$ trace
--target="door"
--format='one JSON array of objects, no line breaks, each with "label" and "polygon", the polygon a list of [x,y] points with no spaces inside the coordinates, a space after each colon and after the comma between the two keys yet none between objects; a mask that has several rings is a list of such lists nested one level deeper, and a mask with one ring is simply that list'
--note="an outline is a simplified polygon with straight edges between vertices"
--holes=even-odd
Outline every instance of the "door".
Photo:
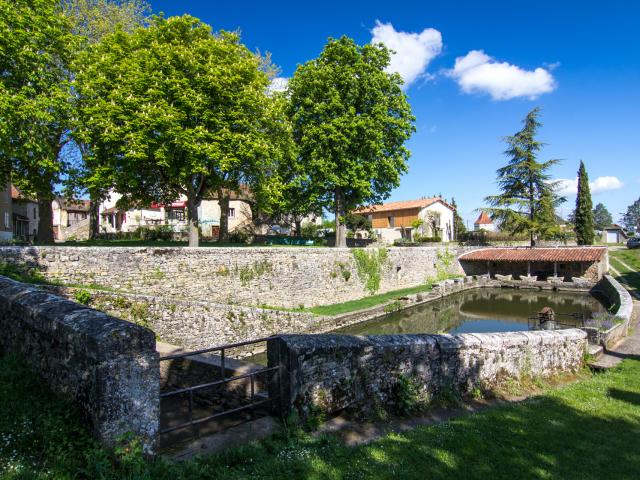
[{"label": "door", "polygon": [[618,243],[618,232],[614,231],[607,231],[607,243]]}]

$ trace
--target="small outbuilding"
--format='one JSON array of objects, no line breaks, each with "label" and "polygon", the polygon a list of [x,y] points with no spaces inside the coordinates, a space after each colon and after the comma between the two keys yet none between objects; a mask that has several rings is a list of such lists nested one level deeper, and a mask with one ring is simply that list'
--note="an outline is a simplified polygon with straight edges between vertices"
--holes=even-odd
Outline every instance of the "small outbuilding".
[{"label": "small outbuilding", "polygon": [[484,211],[482,211],[477,219],[474,223],[474,231],[481,231],[496,232],[497,228],[495,224],[488,214]]},{"label": "small outbuilding", "polygon": [[609,269],[608,258],[608,251],[606,247],[560,247],[548,248],[526,247],[504,248],[497,247],[474,250],[461,255],[458,259],[461,266],[467,275],[512,275],[516,279],[536,277],[540,280],[556,277],[563,278],[566,282],[578,277],[594,282],[598,282]]},{"label": "small outbuilding", "polygon": [[626,233],[623,228],[616,224],[611,225],[607,226],[603,229],[602,237],[602,241],[607,244],[612,244],[623,243],[627,241],[628,237]]}]

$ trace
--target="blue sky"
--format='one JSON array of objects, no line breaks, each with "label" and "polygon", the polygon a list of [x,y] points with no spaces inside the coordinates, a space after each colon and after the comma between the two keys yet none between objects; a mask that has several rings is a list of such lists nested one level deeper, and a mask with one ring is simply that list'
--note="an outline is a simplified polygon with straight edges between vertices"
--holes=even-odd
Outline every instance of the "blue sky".
[{"label": "blue sky", "polygon": [[568,201],[560,213],[568,214],[576,197],[570,193],[580,159],[584,160],[594,189],[593,203],[603,202],[617,219],[630,203],[640,197],[640,2],[620,1],[596,2],[552,1],[523,2],[459,1],[419,2],[387,1],[257,2],[171,1],[151,0],[153,10],[170,16],[188,13],[202,19],[216,29],[241,30],[244,43],[250,48],[270,51],[284,78],[291,76],[297,65],[317,56],[328,38],[348,35],[363,45],[375,37],[397,50],[393,65],[408,82],[406,90],[416,118],[417,132],[407,145],[412,152],[409,173],[403,177],[401,186],[392,193],[391,200],[404,200],[441,193],[446,198],[456,197],[462,217],[472,225],[485,196],[496,192],[495,170],[505,163],[503,137],[518,130],[526,113],[537,105],[543,109],[540,139],[547,143],[540,159],[561,158],[564,162],[553,170],[554,178],[567,180]]}]

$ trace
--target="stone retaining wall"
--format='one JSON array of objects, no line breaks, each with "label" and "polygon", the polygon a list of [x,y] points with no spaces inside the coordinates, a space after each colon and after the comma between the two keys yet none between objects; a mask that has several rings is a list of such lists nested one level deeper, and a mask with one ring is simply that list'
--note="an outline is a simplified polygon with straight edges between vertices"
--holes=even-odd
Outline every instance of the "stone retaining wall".
[{"label": "stone retaining wall", "polygon": [[268,349],[270,366],[280,363],[283,367],[283,388],[285,409],[297,409],[302,416],[318,410],[329,413],[347,409],[369,412],[381,407],[394,407],[400,377],[408,379],[430,398],[448,388],[463,394],[477,388],[488,390],[508,379],[518,379],[524,376],[546,377],[565,372],[574,372],[581,368],[587,343],[585,332],[577,329],[566,330],[483,334],[439,335],[381,335],[364,337],[335,335],[288,335],[270,341]]},{"label": "stone retaining wall", "polygon": [[[369,294],[358,271],[353,249],[339,248],[287,247],[281,248],[261,247],[212,248],[77,247],[4,247],[0,248],[0,261],[24,265],[40,270],[46,278],[74,284],[91,284],[140,294],[210,302],[259,306],[264,305],[294,308],[336,303],[362,298]],[[427,278],[437,276],[438,253],[448,251],[454,256],[448,273],[463,274],[456,257],[473,247],[429,247],[383,249],[387,256],[380,271],[379,293],[423,284]],[[370,254],[379,253],[379,249],[366,249]]]},{"label": "stone retaining wall", "polygon": [[130,431],[141,437],[147,451],[154,451],[159,424],[159,368],[153,332],[144,328],[72,302],[40,289],[0,276],[0,354],[16,354],[54,390],[75,401],[84,413],[96,436],[107,445],[113,445],[121,435]]},{"label": "stone retaining wall", "polygon": [[606,348],[611,348],[618,342],[628,335],[632,317],[633,307],[633,301],[630,294],[619,282],[609,275],[605,275],[602,280],[597,286],[596,289],[606,296],[612,306],[615,310],[615,315],[619,322],[608,330],[600,334],[600,343]]}]

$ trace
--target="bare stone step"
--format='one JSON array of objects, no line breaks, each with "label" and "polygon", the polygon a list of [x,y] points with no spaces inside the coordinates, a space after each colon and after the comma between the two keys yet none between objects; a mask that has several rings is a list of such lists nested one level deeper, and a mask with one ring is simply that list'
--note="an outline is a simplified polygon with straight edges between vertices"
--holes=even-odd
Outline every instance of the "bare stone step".
[{"label": "bare stone step", "polygon": [[589,344],[587,349],[588,353],[592,358],[597,359],[604,351],[602,345]]}]

